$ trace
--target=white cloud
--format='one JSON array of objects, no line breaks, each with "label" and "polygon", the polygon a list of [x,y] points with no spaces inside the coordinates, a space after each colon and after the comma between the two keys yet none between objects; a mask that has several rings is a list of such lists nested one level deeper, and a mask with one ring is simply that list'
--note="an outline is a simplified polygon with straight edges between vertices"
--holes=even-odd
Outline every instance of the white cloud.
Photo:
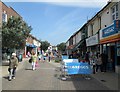
[{"label": "white cloud", "polygon": [[44,2],[57,5],[66,6],[79,7],[101,7],[105,5],[109,0],[1,0],[4,2]]}]

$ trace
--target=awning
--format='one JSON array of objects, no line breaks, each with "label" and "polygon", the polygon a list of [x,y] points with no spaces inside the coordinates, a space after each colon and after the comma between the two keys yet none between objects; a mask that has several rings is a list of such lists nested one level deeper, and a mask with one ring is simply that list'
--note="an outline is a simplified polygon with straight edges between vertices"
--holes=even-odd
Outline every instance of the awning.
[{"label": "awning", "polygon": [[26,43],[26,46],[34,48],[35,48],[38,47],[33,44]]},{"label": "awning", "polygon": [[78,45],[77,43],[73,49],[73,51],[76,50],[77,50],[77,49],[85,40],[84,39],[82,40],[79,42],[78,41]]}]

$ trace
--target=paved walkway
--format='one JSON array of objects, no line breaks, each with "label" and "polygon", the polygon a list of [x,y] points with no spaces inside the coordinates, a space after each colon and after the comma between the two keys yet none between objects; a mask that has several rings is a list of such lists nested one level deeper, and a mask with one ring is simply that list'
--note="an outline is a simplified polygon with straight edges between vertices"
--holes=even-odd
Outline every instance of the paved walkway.
[{"label": "paved walkway", "polygon": [[[97,80],[105,86],[112,90],[118,90],[118,74],[111,72],[105,72],[107,73],[103,73],[91,74],[91,77],[95,78]],[[8,66],[6,67],[7,66],[3,66],[2,69],[2,76],[4,76],[8,74],[7,70]],[[27,62],[28,60],[29,59],[24,59],[23,62],[19,63],[19,65],[18,70],[22,69],[23,65],[24,67],[24,62]],[[50,62],[48,62],[56,67],[60,67],[60,63],[55,63],[53,60]]]},{"label": "paved walkway", "polygon": [[24,62],[23,68],[18,71],[17,71],[16,75],[16,79],[11,81],[8,81],[7,76],[4,76],[2,79],[3,82],[2,85],[3,90],[109,90],[109,88],[107,88],[107,87],[103,85],[95,79],[93,78],[90,79],[92,80],[87,80],[82,77],[81,75],[79,76],[72,76],[65,81],[62,81],[60,75],[60,73],[58,65],[59,65],[58,63],[50,62],[51,63],[47,62],[39,62],[39,67],[34,71],[32,70],[31,65],[30,63],[26,62]]},{"label": "paved walkway", "polygon": [[[3,76],[8,75],[8,71],[6,70],[8,70],[8,66],[0,66],[0,73],[3,73],[1,75]],[[18,64],[18,66],[17,70],[19,70],[23,68],[24,64],[24,62],[28,62],[29,58],[23,58],[23,61]]]},{"label": "paved walkway", "polygon": [[[118,90],[118,79],[120,76],[118,76],[118,74],[114,72],[110,72],[100,73],[99,72],[95,74],[91,74],[91,77],[95,78],[97,80],[105,86],[112,90]],[[60,65],[60,63],[54,63],[54,61],[49,62],[54,65],[59,67]],[[119,88],[119,90],[120,90],[120,89]]]}]

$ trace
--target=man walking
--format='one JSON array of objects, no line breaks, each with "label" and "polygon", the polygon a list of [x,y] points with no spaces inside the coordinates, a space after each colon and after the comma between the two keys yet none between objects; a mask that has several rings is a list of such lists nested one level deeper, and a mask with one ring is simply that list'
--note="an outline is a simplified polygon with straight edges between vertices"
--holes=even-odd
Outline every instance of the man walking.
[{"label": "man walking", "polygon": [[12,53],[12,57],[11,57],[8,70],[9,72],[9,80],[10,82],[12,78],[15,79],[16,67],[17,69],[18,63],[18,58],[17,58],[15,53]]}]

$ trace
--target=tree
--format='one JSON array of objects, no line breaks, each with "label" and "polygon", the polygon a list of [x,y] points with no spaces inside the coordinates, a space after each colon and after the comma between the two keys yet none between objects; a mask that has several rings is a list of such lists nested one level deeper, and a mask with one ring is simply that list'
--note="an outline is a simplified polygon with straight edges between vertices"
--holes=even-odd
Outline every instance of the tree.
[{"label": "tree", "polygon": [[41,41],[41,49],[45,51],[47,50],[50,45],[51,44],[47,41]]},{"label": "tree", "polygon": [[65,53],[66,48],[66,44],[63,42],[59,44],[58,43],[57,47],[60,52]]},{"label": "tree", "polygon": [[24,47],[26,43],[26,39],[31,31],[32,30],[31,26],[28,26],[27,23],[26,23],[19,17],[14,17],[14,16],[10,18],[9,17],[8,22],[3,22],[2,29],[2,48],[18,49],[20,49],[24,48]]}]

